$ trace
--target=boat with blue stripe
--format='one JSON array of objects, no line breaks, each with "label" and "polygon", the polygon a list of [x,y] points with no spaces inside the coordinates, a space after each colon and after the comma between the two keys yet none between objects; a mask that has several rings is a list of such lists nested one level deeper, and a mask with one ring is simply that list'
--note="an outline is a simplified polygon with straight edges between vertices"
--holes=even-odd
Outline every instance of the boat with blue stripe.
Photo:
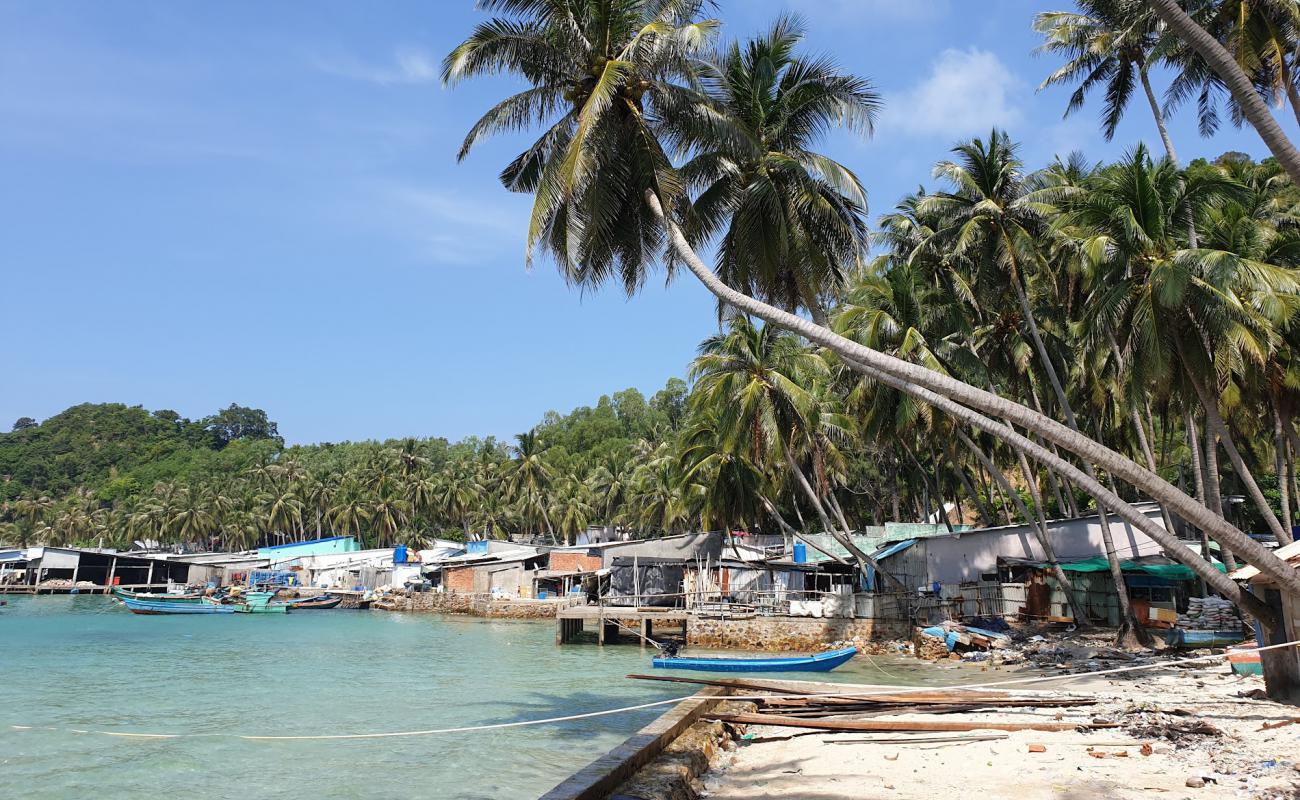
[{"label": "boat with blue stripe", "polygon": [[846,663],[858,652],[856,646],[808,656],[764,658],[701,657],[666,656],[654,658],[652,662],[654,668],[692,670],[719,672],[785,672],[789,671],[812,672],[825,672],[830,671]]}]

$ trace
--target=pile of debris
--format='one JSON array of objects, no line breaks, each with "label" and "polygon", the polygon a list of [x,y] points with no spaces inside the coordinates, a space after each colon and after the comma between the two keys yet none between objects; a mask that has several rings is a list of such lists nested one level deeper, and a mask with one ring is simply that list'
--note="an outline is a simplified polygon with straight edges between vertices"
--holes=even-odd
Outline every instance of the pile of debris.
[{"label": "pile of debris", "polygon": [[[947,621],[934,626],[915,629],[913,644],[917,657],[924,659],[944,658],[954,653],[963,658],[968,654],[982,653],[990,650],[1008,648],[1013,644],[1013,639],[1005,622],[998,620],[990,622],[979,620],[989,627]],[[977,656],[966,660],[983,660]]]}]

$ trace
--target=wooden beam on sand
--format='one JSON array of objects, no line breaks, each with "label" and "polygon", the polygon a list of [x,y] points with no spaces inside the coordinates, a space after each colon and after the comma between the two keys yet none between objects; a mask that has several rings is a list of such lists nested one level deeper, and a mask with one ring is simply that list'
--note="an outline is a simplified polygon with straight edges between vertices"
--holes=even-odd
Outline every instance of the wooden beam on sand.
[{"label": "wooden beam on sand", "polygon": [[1096,704],[1096,698],[1078,695],[1057,696],[1019,695],[1003,691],[975,691],[954,687],[920,691],[906,691],[894,693],[878,692],[872,687],[865,687],[849,684],[843,685],[843,690],[869,689],[871,694],[855,695],[831,693],[821,697],[817,691],[804,691],[770,684],[730,679],[711,679],[676,676],[631,674],[626,676],[631,679],[659,681],[721,687],[776,695],[785,694],[796,695],[788,699],[774,698],[763,702],[776,706],[794,703],[855,705],[864,704],[942,705],[946,704],[961,705],[977,704],[991,706],[1063,707]]},{"label": "wooden beam on sand", "polygon": [[940,732],[964,732],[980,730],[1021,731],[1069,731],[1077,729],[1097,729],[1118,727],[1116,723],[1024,722],[978,722],[927,720],[866,720],[812,719],[753,713],[705,715],[710,719],[736,724],[763,725],[833,731],[880,732],[893,731]]}]

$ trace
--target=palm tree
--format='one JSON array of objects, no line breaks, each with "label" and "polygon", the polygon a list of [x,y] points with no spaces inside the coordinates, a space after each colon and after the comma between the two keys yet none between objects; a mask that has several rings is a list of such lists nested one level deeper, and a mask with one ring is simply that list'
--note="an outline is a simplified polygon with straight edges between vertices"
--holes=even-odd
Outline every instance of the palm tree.
[{"label": "palm tree", "polygon": [[1239,66],[1232,54],[1218,41],[1187,14],[1176,0],[1143,0],[1164,21],[1178,38],[1201,58],[1206,66],[1216,74],[1228,90],[1233,100],[1295,184],[1300,186],[1300,153],[1291,142],[1270,112],[1266,103],[1260,98],[1255,81]]},{"label": "palm tree", "polygon": [[[521,13],[483,25],[444,62],[444,75],[450,82],[469,75],[511,73],[523,77],[532,87],[502,103],[470,132],[469,146],[484,132],[523,128],[564,108],[564,114],[503,176],[508,187],[536,194],[529,243],[544,241],[568,279],[589,287],[617,274],[629,290],[640,286],[664,233],[676,261],[686,266],[720,301],[830,349],[855,370],[892,376],[909,394],[953,399],[963,406],[962,421],[1003,432],[1006,428],[983,415],[994,414],[1085,458],[1161,502],[1188,521],[1232,541],[1252,563],[1299,595],[1300,578],[1237,528],[1129,458],[1036,411],[960,381],[881,354],[729,287],[702,261],[674,220],[681,184],[658,143],[659,126],[646,107],[665,117],[707,101],[669,79],[690,76],[689,52],[699,49],[714,24],[693,22],[697,3],[646,3],[629,0],[576,0],[544,6],[495,0],[488,7]],[[650,24],[633,25],[651,11],[659,15]],[[624,79],[639,74],[635,87]]]},{"label": "palm tree", "polygon": [[1187,208],[1199,208],[1234,192],[1234,187],[1212,173],[1184,177],[1169,161],[1153,162],[1140,145],[1120,163],[1100,173],[1073,215],[1075,222],[1090,233],[1080,248],[1088,254],[1097,292],[1087,318],[1091,331],[1116,331],[1127,359],[1136,373],[1185,380],[1199,400],[1207,422],[1207,456],[1213,457],[1217,439],[1227,452],[1237,474],[1276,538],[1281,542],[1290,541],[1247,466],[1220,412],[1220,366],[1246,359],[1262,363],[1276,343],[1275,337],[1295,308],[1283,295],[1294,295],[1300,286],[1293,272],[1221,250],[1184,248],[1179,238]]},{"label": "palm tree", "polygon": [[464,158],[479,140],[496,133],[545,124],[547,130],[500,174],[506,189],[535,194],[528,234],[528,257],[539,244],[555,259],[567,279],[578,285],[594,286],[617,276],[630,294],[638,288],[663,245],[663,230],[643,199],[648,190],[670,209],[682,198],[682,184],[659,140],[654,124],[696,102],[698,94],[682,83],[695,81],[695,59],[706,46],[719,22],[699,19],[703,0],[557,0],[547,3],[486,0],[480,6],[503,15],[481,24],[443,60],[443,81],[450,85],[471,77],[504,73],[522,76],[531,86],[493,106],[469,131],[457,157]]},{"label": "palm tree", "polygon": [[1112,140],[1132,95],[1135,78],[1141,85],[1170,161],[1178,162],[1166,125],[1165,116],[1150,83],[1149,70],[1159,59],[1158,49],[1162,38],[1159,21],[1139,0],[1078,0],[1079,12],[1044,12],[1035,16],[1034,29],[1046,39],[1038,51],[1062,56],[1068,60],[1044,80],[1040,88],[1078,81],[1078,86],[1071,96],[1066,111],[1066,116],[1082,106],[1090,89],[1104,86],[1106,100],[1102,116],[1102,131],[1107,141]]},{"label": "palm tree", "polygon": [[[1294,116],[1300,123],[1300,96],[1297,92],[1295,72],[1300,21],[1300,9],[1287,0],[1227,0],[1223,2],[1203,3],[1195,16],[1211,37],[1228,50],[1237,66],[1250,78],[1260,98],[1280,108],[1289,101]],[[1169,105],[1176,105],[1195,95],[1202,136],[1211,136],[1219,127],[1218,101],[1228,92],[1224,81],[1195,52],[1184,46],[1170,53],[1169,59],[1180,71],[1169,90]],[[1242,108],[1229,93],[1227,103],[1232,122],[1239,127],[1244,120]]]},{"label": "palm tree", "polygon": [[682,179],[698,194],[689,210],[687,228],[696,246],[718,239],[716,272],[728,285],[788,310],[807,308],[816,319],[825,319],[824,298],[843,283],[845,269],[859,262],[866,245],[866,193],[856,175],[844,165],[814,151],[816,139],[834,124],[870,132],[881,101],[867,80],[843,72],[828,58],[797,55],[805,27],[796,15],[778,17],[766,33],[744,43],[734,43],[708,61],[703,76],[711,102],[667,120],[673,138],[694,154],[681,168]]},{"label": "palm tree", "polygon": [[516,435],[516,444],[511,447],[512,459],[503,480],[503,486],[507,495],[516,503],[530,531],[535,531],[540,523],[544,522],[548,533],[553,537],[554,529],[549,518],[547,494],[552,481],[552,473],[545,457],[545,448],[536,429]]}]

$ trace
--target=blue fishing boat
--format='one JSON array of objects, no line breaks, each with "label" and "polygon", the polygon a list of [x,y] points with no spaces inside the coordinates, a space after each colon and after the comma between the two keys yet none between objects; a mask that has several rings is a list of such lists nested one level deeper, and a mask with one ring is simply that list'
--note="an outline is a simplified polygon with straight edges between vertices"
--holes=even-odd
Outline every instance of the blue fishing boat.
[{"label": "blue fishing boat", "polygon": [[122,601],[132,613],[148,615],[173,614],[217,614],[234,613],[235,609],[234,605],[226,605],[209,600],[204,600],[196,603],[146,600],[137,598],[123,597]]},{"label": "blue fishing boat", "polygon": [[764,658],[692,657],[669,656],[654,658],[652,662],[654,668],[694,670],[721,672],[780,672],[789,671],[822,672],[830,671],[844,664],[858,652],[855,646],[809,656]]}]

